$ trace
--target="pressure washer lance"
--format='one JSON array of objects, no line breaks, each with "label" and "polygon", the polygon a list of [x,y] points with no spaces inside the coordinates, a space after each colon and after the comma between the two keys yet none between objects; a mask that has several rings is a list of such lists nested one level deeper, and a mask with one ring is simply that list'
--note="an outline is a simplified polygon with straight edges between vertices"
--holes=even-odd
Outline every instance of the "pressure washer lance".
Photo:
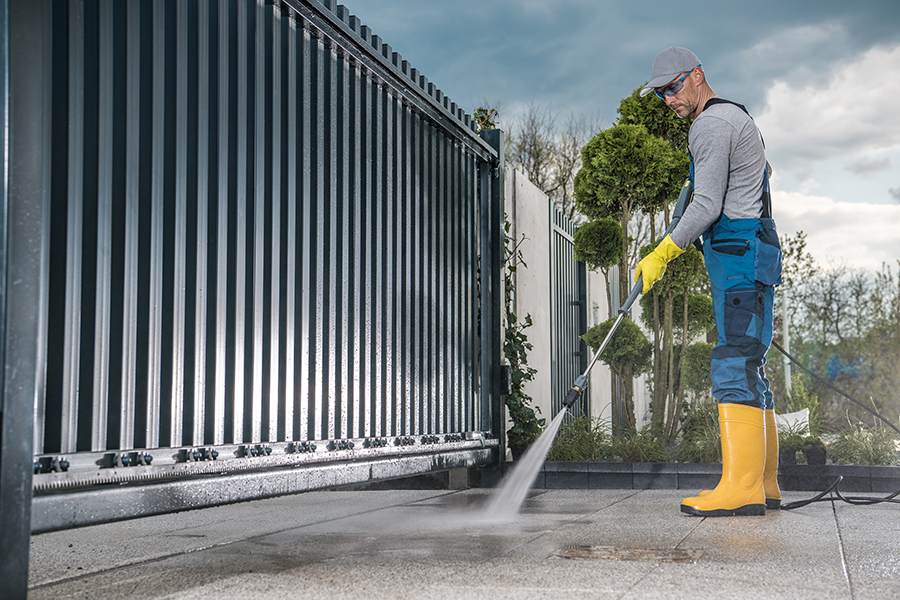
[{"label": "pressure washer lance", "polygon": [[[578,376],[563,401],[564,406],[569,410],[576,403],[588,386],[588,376],[594,365],[609,343],[622,321],[628,313],[640,294],[643,284],[641,275],[633,286],[627,298],[618,311],[619,314],[600,346],[594,354],[585,371]],[[691,197],[694,188],[688,178],[682,187],[674,210],[670,224],[665,233],[670,234],[678,223]]]}]

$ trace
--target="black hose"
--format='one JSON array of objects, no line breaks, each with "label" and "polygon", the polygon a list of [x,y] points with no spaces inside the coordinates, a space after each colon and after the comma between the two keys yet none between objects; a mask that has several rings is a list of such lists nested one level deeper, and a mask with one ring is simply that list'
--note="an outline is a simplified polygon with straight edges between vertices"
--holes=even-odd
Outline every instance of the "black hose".
[{"label": "black hose", "polygon": [[834,482],[823,491],[811,498],[788,503],[780,505],[781,510],[793,510],[807,506],[811,503],[839,500],[852,505],[871,505],[888,502],[900,504],[900,499],[896,499],[900,494],[900,490],[881,498],[876,497],[852,496],[846,496],[841,493],[839,485],[844,477],[838,476]]}]

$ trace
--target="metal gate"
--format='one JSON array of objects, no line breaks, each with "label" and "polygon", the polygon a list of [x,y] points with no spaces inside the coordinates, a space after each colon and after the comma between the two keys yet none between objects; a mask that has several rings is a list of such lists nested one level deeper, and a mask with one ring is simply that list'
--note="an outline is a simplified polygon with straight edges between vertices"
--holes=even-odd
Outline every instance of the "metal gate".
[{"label": "metal gate", "polygon": [[195,2],[75,0],[68,2],[36,2],[12,28],[29,36],[34,52],[14,38],[9,64],[39,97],[12,119],[23,157],[29,152],[39,173],[39,189],[19,191],[39,235],[39,261],[29,267],[39,289],[29,307],[5,314],[6,321],[35,317],[34,400],[33,530],[39,531],[496,460],[499,433],[499,257],[502,156],[501,132],[477,133],[470,117],[343,6],[306,0],[199,0]]},{"label": "metal gate", "polygon": [[[551,312],[552,318],[551,333],[552,355],[552,412],[555,416],[562,407],[562,401],[575,379],[586,369],[589,357],[587,345],[580,338],[587,328],[587,305],[586,268],[584,263],[574,259],[574,235],[576,226],[555,204],[551,204],[550,212],[551,233]],[[590,388],[582,394],[580,402],[571,408],[570,415],[575,416],[590,416]]]}]

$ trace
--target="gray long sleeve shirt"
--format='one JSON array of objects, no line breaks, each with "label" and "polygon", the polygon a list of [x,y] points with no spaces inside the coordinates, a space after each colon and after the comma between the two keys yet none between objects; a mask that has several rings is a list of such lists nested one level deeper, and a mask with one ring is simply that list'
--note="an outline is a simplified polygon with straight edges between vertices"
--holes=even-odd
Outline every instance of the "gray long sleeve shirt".
[{"label": "gray long sleeve shirt", "polygon": [[721,103],[707,107],[692,123],[689,133],[688,146],[694,162],[695,178],[693,198],[671,235],[673,241],[681,248],[686,248],[715,222],[723,211],[730,218],[759,218],[762,213],[762,199],[763,173],[766,163],[764,146],[754,121],[737,106]]}]

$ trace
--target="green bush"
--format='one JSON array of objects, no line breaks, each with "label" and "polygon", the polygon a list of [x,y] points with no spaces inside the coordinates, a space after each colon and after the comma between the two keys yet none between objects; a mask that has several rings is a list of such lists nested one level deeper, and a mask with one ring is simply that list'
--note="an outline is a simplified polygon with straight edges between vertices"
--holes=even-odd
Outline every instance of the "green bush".
[{"label": "green bush", "polygon": [[892,465],[897,463],[897,454],[892,432],[882,428],[873,429],[861,427],[857,427],[849,431],[843,432],[828,450],[833,461],[843,464],[870,465]]},{"label": "green bush", "polygon": [[667,462],[667,456],[662,444],[652,433],[648,427],[638,432],[612,437],[612,454],[614,459],[624,462]]},{"label": "green bush", "polygon": [[606,217],[587,222],[579,226],[574,237],[574,251],[576,260],[585,262],[589,269],[607,269],[617,263],[621,259],[624,234],[622,227],[615,219]]},{"label": "green bush", "polygon": [[602,420],[585,417],[576,417],[567,422],[563,423],[548,456],[548,460],[555,461],[609,461],[612,455],[611,439],[607,432],[608,424]]},{"label": "green bush", "polygon": [[791,377],[792,386],[791,395],[789,399],[786,412],[793,412],[805,409],[809,409],[809,431],[811,435],[817,436],[822,433],[822,422],[819,398],[808,389],[801,374],[796,373]]},{"label": "green bush", "polygon": [[811,447],[816,448],[820,448],[825,449],[826,447],[823,441],[818,437],[809,435],[803,438],[802,448],[806,449]]},{"label": "green bush", "polygon": [[801,448],[805,439],[810,433],[807,423],[796,423],[790,426],[778,426],[779,446],[783,448],[786,447],[798,450]]},{"label": "green bush", "polygon": [[780,450],[784,451],[788,450],[799,451],[803,448],[806,440],[806,436],[800,433],[790,431],[784,432],[779,430],[779,446]]},{"label": "green bush", "polygon": [[[647,371],[651,365],[652,345],[638,325],[629,319],[624,319],[615,334],[615,343],[610,343],[601,355],[600,359],[618,372],[630,367],[636,375]],[[615,320],[610,319],[592,327],[581,337],[594,353],[606,336]]]},{"label": "green bush", "polygon": [[681,434],[682,438],[676,454],[677,459],[681,462],[704,463],[721,463],[721,442],[718,421],[718,414],[715,402],[707,401],[700,401],[688,405],[682,416]]}]

